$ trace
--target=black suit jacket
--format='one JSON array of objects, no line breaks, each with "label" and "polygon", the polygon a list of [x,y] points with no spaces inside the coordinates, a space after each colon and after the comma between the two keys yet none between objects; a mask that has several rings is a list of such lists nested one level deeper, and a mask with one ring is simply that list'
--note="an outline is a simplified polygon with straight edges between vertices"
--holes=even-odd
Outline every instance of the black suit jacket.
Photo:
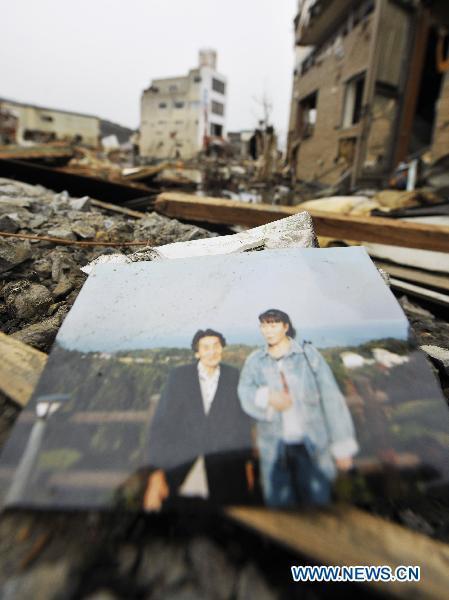
[{"label": "black suit jacket", "polygon": [[147,460],[151,469],[164,469],[170,488],[171,496],[176,493],[198,456],[204,455],[209,489],[209,498],[212,502],[224,504],[248,502],[248,496],[245,469],[245,462],[251,455],[251,420],[241,408],[237,393],[239,374],[238,370],[226,364],[220,364],[220,375],[216,393],[208,414],[204,412],[198,373],[197,363],[176,367],[171,372],[163,392],[150,427],[147,450]]}]

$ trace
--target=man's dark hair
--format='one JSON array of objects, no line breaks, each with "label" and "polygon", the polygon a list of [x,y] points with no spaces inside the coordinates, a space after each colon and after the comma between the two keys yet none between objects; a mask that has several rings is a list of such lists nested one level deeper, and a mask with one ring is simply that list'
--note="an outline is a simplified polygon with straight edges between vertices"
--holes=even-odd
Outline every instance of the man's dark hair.
[{"label": "man's dark hair", "polygon": [[270,309],[262,313],[258,317],[260,322],[280,322],[284,323],[288,325],[287,336],[295,339],[296,331],[291,322],[290,318],[287,313],[277,309]]},{"label": "man's dark hair", "polygon": [[224,348],[226,345],[226,341],[224,337],[221,333],[214,330],[208,328],[204,330],[198,330],[195,334],[192,340],[191,347],[194,352],[198,352],[198,345],[200,340],[205,337],[217,337],[220,341],[222,347]]}]

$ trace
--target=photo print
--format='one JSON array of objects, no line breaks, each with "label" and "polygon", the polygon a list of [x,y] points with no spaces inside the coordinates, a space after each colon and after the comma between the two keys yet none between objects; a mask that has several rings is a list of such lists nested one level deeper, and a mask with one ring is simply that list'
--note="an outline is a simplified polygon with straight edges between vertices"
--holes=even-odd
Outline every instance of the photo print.
[{"label": "photo print", "polygon": [[405,314],[362,247],[323,249],[287,249],[200,258],[98,266],[88,279],[59,332],[45,370],[31,400],[19,418],[0,458],[1,501],[7,507],[126,509],[151,512],[189,506],[260,505],[279,508],[324,505],[335,500],[362,502],[380,495],[418,495],[446,491],[449,474],[449,412],[437,380],[411,334]]}]

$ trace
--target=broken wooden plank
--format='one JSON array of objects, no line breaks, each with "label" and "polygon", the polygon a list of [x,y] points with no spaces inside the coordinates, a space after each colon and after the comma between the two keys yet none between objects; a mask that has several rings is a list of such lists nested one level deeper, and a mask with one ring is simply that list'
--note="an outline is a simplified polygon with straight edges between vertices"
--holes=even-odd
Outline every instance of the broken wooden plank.
[{"label": "broken wooden plank", "polygon": [[23,160],[57,158],[65,158],[68,160],[73,157],[74,153],[73,147],[69,145],[56,143],[54,144],[45,144],[29,146],[9,145],[4,145],[0,146],[0,158]]},{"label": "broken wooden plank", "polygon": [[390,276],[423,286],[440,289],[449,292],[449,279],[447,275],[427,271],[393,264],[374,259],[375,265],[387,272]]},{"label": "broken wooden plank", "polygon": [[438,599],[446,597],[449,583],[449,545],[435,540],[352,507],[337,506],[328,510],[294,513],[258,508],[232,507],[226,511],[233,519],[262,533],[305,556],[312,556],[323,564],[340,565],[388,565],[394,569],[401,565],[420,566],[422,580],[418,583],[397,582],[393,583],[370,583],[376,588],[397,597],[408,598],[433,598]]},{"label": "broken wooden plank", "polygon": [[449,307],[449,295],[438,292],[394,278],[390,278],[390,283],[391,287],[402,292],[425,300],[434,303],[436,303],[445,307]]},{"label": "broken wooden plank", "polygon": [[[317,235],[343,240],[347,239],[362,242],[369,242],[444,252],[449,252],[449,227],[401,221],[377,217],[367,217],[308,211],[312,217]],[[205,222],[218,224],[237,225],[252,227],[274,221],[302,212],[301,206],[290,207],[261,204],[251,204],[218,198],[202,197],[182,193],[166,192],[158,195],[154,209],[166,216],[192,221]]]},{"label": "broken wooden plank", "polygon": [[0,332],[0,355],[2,358],[0,362],[0,391],[13,401],[23,407],[27,404],[39,379],[47,360],[47,355],[5,334]]}]

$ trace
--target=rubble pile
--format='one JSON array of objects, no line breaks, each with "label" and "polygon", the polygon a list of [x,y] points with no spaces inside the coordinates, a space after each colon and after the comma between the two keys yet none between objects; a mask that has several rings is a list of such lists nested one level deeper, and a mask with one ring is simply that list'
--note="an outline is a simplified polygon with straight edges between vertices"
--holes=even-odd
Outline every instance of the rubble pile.
[{"label": "rubble pile", "polygon": [[[142,219],[134,219],[122,214],[113,214],[94,205],[89,197],[78,198],[70,197],[67,192],[57,193],[39,186],[35,186],[7,179],[0,179],[0,231],[18,235],[22,234],[48,238],[58,238],[61,242],[0,236],[0,330],[43,351],[48,351],[61,323],[76,297],[86,278],[80,268],[107,251],[131,254],[143,246],[142,242],[157,246],[177,241],[186,241],[216,235],[203,229],[161,216],[155,213],[145,214]],[[128,243],[125,247],[108,248],[107,243]],[[139,245],[133,246],[132,241],[140,241]],[[86,247],[79,242],[90,242]]]}]

